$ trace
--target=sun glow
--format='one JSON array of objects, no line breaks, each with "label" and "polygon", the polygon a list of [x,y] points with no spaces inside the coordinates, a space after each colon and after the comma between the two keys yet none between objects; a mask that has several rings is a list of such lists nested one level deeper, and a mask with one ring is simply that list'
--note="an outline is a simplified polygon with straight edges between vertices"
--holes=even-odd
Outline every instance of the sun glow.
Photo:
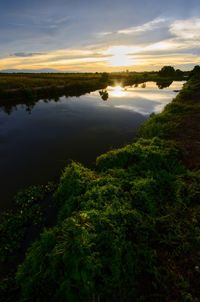
[{"label": "sun glow", "polygon": [[120,86],[113,86],[115,87],[110,87],[109,91],[109,95],[113,97],[120,97],[124,96],[125,93],[123,88]]},{"label": "sun glow", "polygon": [[131,61],[129,57],[128,56],[123,54],[118,54],[120,55],[114,55],[110,60],[111,65],[114,66],[127,66],[131,65]]},{"label": "sun glow", "polygon": [[115,67],[120,66],[128,66],[133,65],[133,59],[131,58],[131,54],[137,50],[126,46],[115,46],[110,48],[106,51],[106,54],[110,55],[109,61],[110,65]]}]

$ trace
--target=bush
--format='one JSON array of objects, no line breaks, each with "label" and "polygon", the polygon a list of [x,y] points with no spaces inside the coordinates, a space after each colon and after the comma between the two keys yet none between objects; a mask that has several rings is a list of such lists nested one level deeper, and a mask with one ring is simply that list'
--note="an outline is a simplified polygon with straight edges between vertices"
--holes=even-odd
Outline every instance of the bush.
[{"label": "bush", "polygon": [[[179,162],[179,152],[173,143],[155,138],[146,140],[142,139],[133,144],[121,149],[115,150],[101,156],[97,160],[97,172],[93,172],[76,163],[69,165],[63,173],[59,186],[55,195],[59,205],[59,220],[56,226],[42,234],[40,240],[36,241],[30,249],[24,262],[18,269],[17,281],[22,291],[21,301],[119,301],[125,302],[132,301],[181,301],[182,297],[198,297],[197,292],[198,277],[194,271],[195,263],[198,263],[198,251],[200,246],[199,231],[200,210],[198,206],[199,192],[199,172],[189,172]],[[191,283],[195,289],[195,295],[191,290]]]}]

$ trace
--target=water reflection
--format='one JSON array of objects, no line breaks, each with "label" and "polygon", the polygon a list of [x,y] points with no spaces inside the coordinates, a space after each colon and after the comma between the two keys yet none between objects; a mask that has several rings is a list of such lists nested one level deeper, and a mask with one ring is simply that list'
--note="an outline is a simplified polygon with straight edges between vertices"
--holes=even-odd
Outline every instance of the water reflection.
[{"label": "water reflection", "polygon": [[79,85],[71,87],[65,86],[61,87],[51,86],[46,89],[39,89],[35,90],[23,89],[18,90],[13,94],[5,93],[5,95],[0,93],[0,111],[3,111],[9,115],[20,107],[17,105],[21,105],[25,106],[26,110],[30,113],[37,103],[42,99],[44,103],[48,103],[52,101],[56,102],[60,101],[61,97],[65,96],[66,98],[73,97],[79,97],[85,94],[90,93],[90,91],[98,89],[99,85],[94,84],[90,83],[92,84]]},{"label": "water reflection", "polygon": [[126,92],[125,92],[126,90],[119,85],[117,86],[111,87],[109,86],[108,88],[111,96],[114,97],[124,97],[126,96]]},{"label": "water reflection", "polygon": [[[113,86],[109,86],[105,89],[98,92],[102,100],[108,100],[112,102],[113,106],[119,103],[123,102],[122,106],[124,106],[126,102],[136,102],[141,104],[145,100],[157,102],[161,105],[160,109],[162,109],[162,105],[172,99],[181,89],[184,82],[174,82],[169,85],[169,81],[163,83],[149,82],[141,84],[137,84],[133,86],[128,86],[124,87],[119,85]],[[97,92],[93,92],[89,95],[97,97]],[[108,106],[112,106],[112,104],[109,102]],[[160,89],[164,90],[161,93]]]},{"label": "water reflection", "polygon": [[[130,97],[130,88],[143,88],[141,89],[150,88],[155,88],[155,82],[145,82],[139,85],[138,83],[134,84],[134,86],[128,86],[124,87],[120,85],[112,86],[108,86],[106,89],[102,90],[99,91],[99,96],[100,94],[102,100],[107,101],[109,97],[120,98],[126,97]],[[173,82],[174,81],[168,80],[164,80],[166,81],[162,81],[156,82],[157,87],[160,89],[162,89],[170,87]],[[133,97],[137,96],[137,94],[134,94]],[[179,92],[176,90],[174,90],[174,92]]]},{"label": "water reflection", "polygon": [[[174,96],[173,92],[178,92],[181,87],[183,82],[174,82],[165,80],[163,83],[163,81],[155,83],[156,82],[148,82],[139,84],[137,83],[132,86],[122,87],[119,83],[115,86],[109,86],[106,88],[96,92],[92,92],[89,94],[97,96],[97,94],[100,96],[101,100],[106,101],[112,99],[121,99],[132,98],[156,100],[161,100],[165,97],[166,93],[158,93],[158,91],[155,91],[157,86],[160,89],[166,89],[168,95],[169,90],[171,94],[170,98]],[[35,99],[33,95],[31,98],[11,100],[0,100],[0,111],[2,111],[9,115],[13,112],[19,109],[19,105],[23,106],[22,108],[28,113],[30,114],[36,105],[41,99]],[[44,103],[48,103],[52,102],[58,103],[62,98],[60,94],[59,96],[57,91],[52,92],[52,97],[42,98]],[[70,99],[71,96],[80,97],[85,93],[80,91],[76,93],[74,91],[70,94],[62,94],[66,99]],[[167,90],[169,87],[174,89]]]},{"label": "water reflection", "polygon": [[11,196],[18,190],[28,185],[47,182],[54,179],[59,176],[61,170],[66,164],[69,159],[81,162],[85,164],[92,164],[97,156],[112,148],[116,148],[128,143],[134,139],[138,128],[148,117],[153,112],[158,112],[162,110],[165,105],[171,101],[176,94],[173,90],[182,88],[182,83],[175,82],[168,88],[159,90],[155,82],[147,82],[145,90],[141,84],[136,87],[121,87],[119,84],[114,87],[110,87],[77,97],[44,98],[38,101],[34,100],[25,104],[26,100],[20,104],[16,103],[4,102],[5,106],[0,108],[5,112],[0,112],[0,163],[1,197],[0,206],[7,207]]},{"label": "water reflection", "polygon": [[[161,112],[165,106],[167,104],[173,99],[182,87],[183,82],[174,82],[169,86],[165,88],[163,87],[161,92],[158,88],[157,83],[153,82],[146,82],[148,83],[138,84],[137,87],[133,86],[129,86],[123,87],[119,85],[113,86],[108,86],[105,91],[109,98],[107,103],[101,106],[105,106],[108,108],[115,108],[119,109],[133,112],[137,112],[143,115],[149,115],[154,112],[157,113]],[[96,97],[97,93],[92,91],[91,96]]]},{"label": "water reflection", "polygon": [[107,91],[108,90],[102,90],[100,91],[99,92],[99,93],[101,97],[101,98],[103,101],[107,101],[109,97],[109,95]]},{"label": "water reflection", "polygon": [[164,80],[166,81],[159,81],[156,83],[159,89],[163,89],[169,87],[170,87],[173,82],[174,81],[168,80]]},{"label": "water reflection", "polygon": [[[19,109],[19,106],[24,109],[27,113],[31,114],[32,111],[36,105],[40,100],[38,99],[31,99],[27,98],[29,99],[11,100],[6,100],[8,99],[2,100],[0,102],[0,110],[8,115],[10,115]],[[61,101],[59,97],[55,97],[53,98],[43,99],[44,104],[45,103],[48,103],[52,101],[57,102]]]}]

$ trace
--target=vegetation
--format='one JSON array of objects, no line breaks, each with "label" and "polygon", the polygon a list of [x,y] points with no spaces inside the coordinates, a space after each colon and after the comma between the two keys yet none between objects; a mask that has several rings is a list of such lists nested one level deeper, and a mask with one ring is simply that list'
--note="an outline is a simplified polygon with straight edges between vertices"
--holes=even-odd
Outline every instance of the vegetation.
[{"label": "vegetation", "polygon": [[8,74],[0,73],[0,107],[9,115],[14,107],[19,104],[24,104],[27,111],[31,111],[38,100],[43,99],[47,101],[51,100],[58,101],[61,96],[79,96],[92,91],[99,90],[103,92],[101,96],[103,100],[107,100],[108,96],[106,93],[105,88],[109,85],[113,85],[119,82],[121,86],[132,85],[136,85],[150,81],[155,81],[160,89],[164,88],[170,85],[173,80],[183,80],[190,74],[187,72],[177,71],[166,78],[166,74],[162,74],[162,68],[160,72],[151,72],[139,73],[133,72],[105,73],[61,73],[31,74],[19,73]]},{"label": "vegetation", "polygon": [[189,76],[189,72],[182,72],[180,69],[176,70],[171,66],[165,66],[158,72],[154,72],[136,73],[129,73],[127,78],[125,79],[124,80],[124,85],[131,85],[143,83],[149,81],[155,81],[160,89],[167,87],[174,81],[180,81],[184,80]]},{"label": "vegetation", "polygon": [[[61,89],[65,88],[65,91],[73,89],[73,91],[79,92],[79,86],[83,86],[88,87],[92,90],[92,85],[96,85],[112,83],[118,81],[125,85],[129,82],[133,83],[131,84],[154,80],[155,81],[161,79],[165,80],[166,76],[172,79],[177,79],[182,80],[184,75],[188,75],[188,72],[175,71],[173,67],[165,66],[158,72],[152,72],[138,73],[134,72],[109,73],[75,73],[53,73],[39,74],[19,73],[8,74],[0,73],[0,97],[3,96],[12,97],[13,94],[19,93],[19,96],[23,96],[23,92],[27,90],[37,92],[42,90],[46,90],[54,88]],[[171,68],[174,72],[170,73],[165,71],[167,69]],[[103,86],[98,88],[105,88]]]},{"label": "vegetation", "polygon": [[[55,218],[56,213],[55,205],[51,203],[52,198],[51,196],[55,189],[55,184],[51,183],[46,184],[48,185],[32,186],[18,193],[15,198],[15,209],[1,213],[0,220],[0,265],[2,269],[0,276],[0,296],[2,297],[2,301],[11,301],[16,300],[15,294],[16,286],[14,278],[17,266],[23,259],[28,246],[38,237],[44,226],[48,226],[52,224]],[[13,293],[15,297],[12,297]]]},{"label": "vegetation", "polygon": [[103,80],[101,79],[105,77],[105,75],[100,73],[96,74],[86,73],[80,74],[82,73],[42,73],[38,74],[38,73],[34,74],[28,73],[15,73],[11,74],[1,73],[0,76],[0,87],[5,90],[8,89],[17,89],[26,88],[59,86],[63,85],[63,86],[71,84],[71,83],[84,82],[87,84],[88,81],[95,80]]},{"label": "vegetation", "polygon": [[61,96],[65,95],[66,97],[71,96],[77,96],[94,91],[98,89],[102,89],[106,87],[109,83],[109,76],[105,73],[103,74],[72,74],[11,74],[0,74],[0,105],[5,112],[9,114],[12,110],[12,108],[18,104],[25,104],[27,108],[27,111],[32,111],[31,110],[39,99],[44,99],[47,101],[52,100],[58,101]]},{"label": "vegetation", "polygon": [[[199,74],[197,68],[191,74],[190,79],[181,92],[162,113],[151,117],[142,128],[137,141],[123,148],[111,151],[100,156],[96,161],[96,168],[92,171],[79,164],[74,162],[67,166],[62,175],[52,200],[57,209],[57,218],[54,226],[44,229],[29,249],[24,260],[18,268],[16,278],[4,284],[3,298],[6,302],[10,282],[14,285],[15,301],[36,301],[40,302],[50,301],[71,302],[75,301],[94,302],[106,301],[137,302],[175,301],[196,302],[200,301],[200,265],[199,261],[200,239],[200,209],[199,205],[200,197],[200,163],[198,159],[199,153],[199,130],[196,118],[200,116],[199,104],[200,88]],[[193,137],[187,126],[189,122],[190,127],[196,126],[197,130],[193,129]],[[26,205],[26,199],[21,195],[21,206]],[[188,149],[186,142],[191,145],[191,141],[195,143]]]},{"label": "vegetation", "polygon": [[159,71],[159,75],[165,77],[174,77],[176,72],[174,68],[171,66],[165,66]]},{"label": "vegetation", "polygon": [[198,264],[199,236],[200,229],[199,225],[200,211],[198,203],[200,172],[189,172],[179,161],[179,152],[172,143],[155,138],[148,140],[140,139],[136,143],[119,150],[114,150],[98,158],[96,172],[88,170],[79,164],[73,163],[65,169],[56,193],[56,199],[59,206],[58,223],[54,228],[44,231],[39,240],[35,242],[29,251],[23,264],[18,268],[17,281],[22,290],[21,301],[174,301],[193,301],[200,297],[198,293],[198,281],[199,275],[195,268]]},{"label": "vegetation", "polygon": [[21,238],[24,237],[27,227],[30,223],[30,221],[32,225],[37,225],[41,223],[42,215],[42,202],[53,191],[55,187],[53,183],[46,184],[48,185],[34,186],[30,187],[25,190],[18,193],[15,198],[15,204],[16,206],[14,210],[9,212],[3,212],[1,216],[0,233],[0,260],[8,260],[10,256],[12,257],[13,252],[16,252],[16,249],[19,248],[19,243]]},{"label": "vegetation", "polygon": [[152,116],[142,127],[139,133],[140,137],[147,138],[152,138],[156,136],[162,138],[167,139],[171,139],[175,140],[178,145],[182,150],[184,159],[184,163],[191,168],[195,168],[200,166],[200,161],[199,157],[200,151],[199,136],[200,130],[200,126],[198,121],[200,116],[200,104],[199,100],[200,96],[200,68],[195,67],[190,76],[190,80],[185,84],[182,90],[176,98],[171,103],[166,106],[164,111],[160,114]]}]

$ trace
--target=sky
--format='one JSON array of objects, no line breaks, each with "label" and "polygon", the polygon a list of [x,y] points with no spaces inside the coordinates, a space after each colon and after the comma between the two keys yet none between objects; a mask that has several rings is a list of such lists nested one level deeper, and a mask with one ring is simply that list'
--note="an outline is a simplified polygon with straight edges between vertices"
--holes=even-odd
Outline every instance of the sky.
[{"label": "sky", "polygon": [[83,72],[122,71],[126,70],[133,71],[143,71],[158,70],[165,65],[170,65],[183,70],[189,70],[200,63],[200,0],[194,0],[85,0],[0,0],[0,70],[16,69],[29,70],[53,69],[64,72]]}]

